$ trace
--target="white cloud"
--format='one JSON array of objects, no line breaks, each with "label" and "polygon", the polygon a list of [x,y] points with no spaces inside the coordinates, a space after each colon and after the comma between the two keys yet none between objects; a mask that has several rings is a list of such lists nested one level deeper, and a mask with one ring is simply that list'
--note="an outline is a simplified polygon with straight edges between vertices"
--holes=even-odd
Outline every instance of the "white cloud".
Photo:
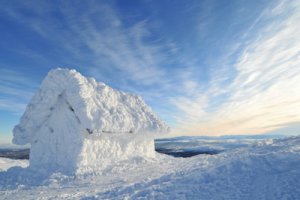
[{"label": "white cloud", "polygon": [[[197,80],[203,66],[199,66],[198,59],[190,56],[169,38],[165,41],[160,38],[152,38],[152,22],[144,20],[128,25],[112,5],[91,1],[79,5],[75,2],[64,2],[58,6],[47,2],[39,3],[21,2],[0,8],[5,13],[55,45],[57,53],[63,54],[67,63],[78,63],[82,67],[72,66],[65,67],[75,67],[91,76],[95,76],[99,81],[103,81],[123,89],[141,94],[155,106],[165,116],[173,118],[177,121],[177,132],[181,134],[223,134],[258,133],[281,127],[285,124],[299,121],[300,83],[300,48],[300,34],[299,3],[295,1],[281,1],[273,8],[268,8],[259,15],[241,37],[244,41],[236,41],[225,55],[219,56],[220,60],[213,63],[218,67],[212,67],[213,71],[207,72],[208,80],[202,81]],[[0,90],[10,97],[1,99],[0,108],[8,108],[13,96],[30,96],[31,91],[27,92],[21,90],[18,83],[20,76],[10,76],[11,81],[3,80],[6,84],[0,86]],[[210,34],[204,31],[214,24],[209,12],[202,14],[201,23],[196,29],[203,31],[199,38],[205,38]],[[233,64],[226,61],[241,50],[238,61]],[[164,67],[165,63],[172,65],[171,60],[176,60],[176,68]],[[30,11],[32,17],[22,15],[24,10]],[[60,13],[59,19],[53,18],[53,11]],[[39,58],[46,59],[39,52],[35,52]],[[173,106],[177,108],[177,112],[170,112]],[[212,2],[207,10],[212,10],[214,6]],[[17,108],[22,106],[15,102]],[[31,49],[30,54],[35,54]]]},{"label": "white cloud", "polygon": [[[77,59],[86,61],[86,57],[90,58],[89,63],[89,67],[85,68],[89,70],[91,74],[101,75],[100,79],[106,77],[105,73],[112,73],[118,77],[118,81],[125,83],[129,81],[134,81],[144,85],[150,85],[163,82],[166,78],[165,71],[160,65],[161,61],[165,58],[161,48],[169,48],[172,52],[174,49],[174,45],[170,46],[166,44],[157,44],[144,41],[149,35],[149,25],[147,21],[140,21],[132,25],[123,26],[123,20],[111,5],[99,2],[86,2],[79,6],[74,2],[66,2],[56,6],[50,3],[45,2],[37,4],[25,2],[27,3],[21,3],[20,7],[13,5],[10,9],[6,9],[6,13],[13,18],[30,26],[31,29],[46,39],[52,41],[57,46],[68,52],[73,57],[70,59]],[[24,17],[20,10],[29,10],[34,17]],[[57,21],[52,16],[54,10],[60,14],[61,19]]]},{"label": "white cloud", "polygon": [[[198,97],[192,102],[182,102],[181,99],[175,100],[175,105],[185,113],[179,120],[183,125],[176,131],[180,134],[184,133],[191,134],[202,134],[206,135],[211,134],[250,134],[267,132],[284,126],[290,122],[300,122],[300,29],[300,4],[293,1],[278,5],[276,8],[264,11],[264,15],[261,20],[267,19],[269,21],[257,36],[246,47],[235,65],[236,74],[232,83],[227,86],[219,85],[210,88],[204,93],[200,95],[207,99],[205,103],[205,109],[193,106],[195,104],[203,104]],[[218,96],[224,94],[229,95],[219,107],[213,108],[211,104]],[[191,122],[184,120],[189,116],[198,115],[199,112],[204,114],[200,115],[198,119]],[[189,104],[191,106],[186,109]]]},{"label": "white cloud", "polygon": [[[96,77],[97,81],[102,81],[119,89],[137,93],[141,95],[155,107],[161,107],[157,102],[162,102],[163,105],[168,105],[167,97],[183,85],[174,86],[175,81],[177,85],[176,77],[179,76],[180,72],[174,72],[164,67],[164,63],[167,62],[171,54],[177,53],[178,49],[175,43],[168,39],[165,41],[161,38],[153,38],[152,29],[152,23],[144,19],[128,25],[113,6],[102,2],[89,1],[78,5],[76,1],[55,4],[45,1],[37,3],[28,2],[10,3],[6,3],[0,10],[14,20],[40,36],[43,41],[50,42],[55,48],[50,51],[58,57],[57,62],[61,67],[66,67],[75,68],[85,75]],[[28,53],[27,57],[42,59],[50,59],[54,57],[43,56],[43,52],[36,52],[32,49],[26,50],[21,50]],[[60,62],[65,63],[75,63],[75,66],[61,66]],[[7,88],[11,93],[14,92],[14,87]],[[192,84],[184,84],[188,86],[192,87]],[[30,13],[29,17],[24,13]],[[59,17],[54,17],[53,13]]]},{"label": "white cloud", "polygon": [[0,100],[0,110],[8,111],[13,113],[16,114],[21,114],[24,110],[26,105],[32,97],[33,96],[33,92],[36,88],[37,84],[29,79],[27,79],[24,75],[12,70],[2,69],[0,69],[0,75],[1,73],[0,82],[0,89],[1,93]]},{"label": "white cloud", "polygon": [[26,107],[26,103],[23,103],[12,98],[0,98],[0,111],[7,111],[13,113],[11,114],[19,115],[23,113]]}]

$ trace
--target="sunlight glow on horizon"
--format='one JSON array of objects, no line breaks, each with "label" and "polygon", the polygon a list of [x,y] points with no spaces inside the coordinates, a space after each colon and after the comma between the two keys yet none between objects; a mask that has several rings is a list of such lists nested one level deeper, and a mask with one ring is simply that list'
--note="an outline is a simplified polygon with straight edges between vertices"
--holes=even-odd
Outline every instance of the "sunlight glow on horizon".
[{"label": "sunlight glow on horizon", "polygon": [[178,2],[171,4],[164,2],[141,2],[133,5],[122,1],[110,2],[84,2],[78,1],[61,3],[44,0],[37,3],[15,1],[5,2],[1,8],[0,23],[1,33],[0,53],[5,57],[0,63],[0,143],[11,139],[12,124],[17,124],[20,117],[44,77],[51,68],[61,67],[74,68],[85,76],[95,77],[97,81],[104,82],[114,88],[124,91],[141,95],[157,114],[171,126],[173,135],[219,135],[262,134],[282,130],[283,134],[296,134],[297,128],[289,129],[300,123],[300,1],[277,0],[272,2],[240,1],[233,0],[228,2],[209,1],[197,2]]}]

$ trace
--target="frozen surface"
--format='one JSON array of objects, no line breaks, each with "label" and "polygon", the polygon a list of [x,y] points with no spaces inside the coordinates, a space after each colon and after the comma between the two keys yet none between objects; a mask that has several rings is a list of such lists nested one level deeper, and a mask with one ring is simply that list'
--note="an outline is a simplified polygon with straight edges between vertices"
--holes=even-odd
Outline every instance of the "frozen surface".
[{"label": "frozen surface", "polygon": [[77,174],[84,174],[92,172],[97,173],[101,173],[101,169],[104,169],[108,167],[117,164],[121,160],[130,160],[130,158],[140,158],[138,157],[155,158],[154,143],[153,138],[148,138],[133,136],[125,136],[121,134],[116,136],[106,135],[95,138],[91,134],[91,136],[84,140],[83,146],[78,159],[78,169]]},{"label": "frozen surface", "polygon": [[39,90],[35,95],[28,106],[18,125],[13,130],[14,135],[13,142],[21,145],[31,143],[30,158],[30,168],[36,171],[61,172],[65,174],[86,173],[89,169],[90,172],[99,171],[110,164],[133,157],[139,156],[144,157],[154,157],[154,151],[153,138],[157,135],[163,134],[169,132],[169,127],[157,117],[139,96],[133,95],[113,89],[103,83],[97,82],[92,78],[87,78],[83,76],[75,70],[59,69],[51,70],[43,81]]},{"label": "frozen surface", "polygon": [[5,172],[0,172],[0,199],[122,199],[234,199],[299,199],[300,193],[300,136],[282,139],[266,139],[249,146],[233,149],[217,155],[201,155],[188,158],[176,158],[164,155],[157,155],[153,158],[144,158],[138,157],[118,163],[107,168],[98,174],[89,174],[77,176],[68,176],[58,173],[50,175],[37,174],[28,169],[12,168]]},{"label": "frozen surface", "polygon": [[44,80],[39,90],[35,95],[27,107],[25,112],[21,119],[20,124],[14,128],[14,135],[13,142],[16,144],[22,144],[33,143],[40,138],[41,133],[46,131],[40,129],[48,129],[49,132],[53,132],[63,122],[66,127],[71,129],[65,131],[73,131],[78,128],[82,135],[93,133],[120,133],[143,134],[149,132],[158,134],[169,132],[169,127],[160,120],[145,103],[141,97],[116,90],[92,78],[87,78],[83,76],[75,70],[62,69],[58,68],[50,71]]},{"label": "frozen surface", "polygon": [[13,159],[5,158],[0,157],[0,171],[5,171],[10,168],[12,167],[19,166],[24,168],[28,166],[28,160],[17,160]]}]

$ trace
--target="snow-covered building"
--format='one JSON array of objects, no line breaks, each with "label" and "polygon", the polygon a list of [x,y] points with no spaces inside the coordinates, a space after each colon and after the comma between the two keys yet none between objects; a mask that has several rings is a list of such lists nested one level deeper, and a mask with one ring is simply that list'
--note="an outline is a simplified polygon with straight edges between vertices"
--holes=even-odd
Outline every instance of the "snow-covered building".
[{"label": "snow-covered building", "polygon": [[137,156],[148,157],[154,157],[155,155],[153,138],[157,135],[169,132],[169,127],[157,117],[139,96],[133,95],[113,89],[103,83],[96,82],[94,78],[87,78],[83,76],[75,70],[63,69],[58,68],[50,71],[42,83],[40,88],[31,101],[21,119],[19,125],[15,126],[13,133],[14,134],[13,143],[23,145],[28,143],[31,145],[30,156],[30,168],[41,170],[59,171],[65,173],[77,173],[94,172],[102,169],[111,164]]}]

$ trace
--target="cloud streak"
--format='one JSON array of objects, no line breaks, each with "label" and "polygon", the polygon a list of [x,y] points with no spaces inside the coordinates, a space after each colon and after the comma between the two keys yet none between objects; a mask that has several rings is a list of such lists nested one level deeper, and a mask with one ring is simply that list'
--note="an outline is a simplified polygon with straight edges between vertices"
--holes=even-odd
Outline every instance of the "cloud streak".
[{"label": "cloud streak", "polygon": [[1,73],[0,82],[0,89],[1,93],[0,100],[0,110],[4,111],[8,111],[18,115],[22,113],[25,109],[26,103],[31,99],[33,95],[33,91],[36,90],[37,84],[31,80],[26,78],[25,77],[24,75],[12,70],[2,69],[0,69],[0,75]]},{"label": "cloud streak", "polygon": [[[264,4],[255,11],[244,6],[253,5],[243,0],[240,7],[220,6],[213,1],[188,5],[187,10],[179,8],[181,12],[173,11],[181,24],[177,27],[177,21],[155,21],[156,18],[137,18],[131,20],[118,9],[117,4],[94,1],[66,1],[55,4],[51,1],[41,1],[37,3],[8,1],[0,9],[1,13],[28,30],[30,35],[35,34],[38,41],[42,41],[42,50],[49,47],[49,51],[44,51],[24,45],[20,53],[26,57],[45,63],[54,63],[61,66],[50,66],[76,68],[85,75],[92,76],[116,88],[142,95],[151,106],[173,126],[174,134],[203,135],[261,133],[282,127],[291,122],[299,123],[300,81],[300,33],[298,28],[300,24],[300,10],[298,1],[280,1],[270,4]],[[37,83],[12,70],[1,70],[0,87],[1,92],[0,109],[15,112],[23,110],[36,88]],[[162,34],[162,29],[164,25],[178,31],[174,33]],[[258,12],[265,5],[270,6]],[[186,15],[190,16],[185,20]]]},{"label": "cloud streak", "polygon": [[[254,38],[245,47],[234,66],[236,75],[231,83],[226,87],[219,85],[216,91],[210,88],[192,102],[177,101],[177,107],[185,113],[179,121],[178,134],[186,133],[195,135],[246,134],[263,133],[282,127],[291,122],[300,122],[300,116],[300,32],[298,28],[300,25],[300,5],[295,1],[281,3],[274,8],[268,8],[264,13],[260,20],[271,20],[271,23],[266,23],[264,27],[259,32],[258,36]],[[225,94],[228,97],[220,105],[215,108],[209,104],[220,96]],[[185,116],[196,116],[192,123],[185,121]],[[201,97],[206,100],[204,104],[199,98]],[[204,109],[198,105],[205,105]]]},{"label": "cloud streak", "polygon": [[[95,77],[99,80],[118,88],[127,91],[139,93],[150,102],[164,101],[167,91],[174,90],[170,85],[175,81],[171,78],[178,75],[170,76],[172,72],[167,72],[163,65],[168,62],[169,54],[175,53],[176,45],[171,42],[165,42],[160,38],[153,37],[151,33],[151,23],[146,20],[141,20],[129,25],[125,25],[126,21],[122,18],[113,6],[102,2],[88,2],[79,5],[79,1],[65,2],[58,6],[49,1],[43,1],[39,4],[24,2],[20,2],[17,4],[9,4],[1,9],[12,19],[21,23],[45,40],[55,44],[56,47],[54,53],[58,54],[64,63],[72,63],[66,66],[54,66],[57,67],[73,67],[85,72],[84,74]],[[40,52],[28,49],[28,53],[35,57],[47,59],[47,56]],[[4,89],[14,93],[14,87]],[[61,19],[57,20],[54,15],[60,15]],[[26,13],[31,13],[31,17],[25,16]],[[147,92],[144,91],[146,86]]]},{"label": "cloud streak", "polygon": [[[146,85],[159,84],[166,79],[165,70],[159,66],[165,58],[161,48],[168,48],[173,51],[174,46],[167,47],[167,45],[150,42],[145,42],[149,36],[148,23],[146,20],[139,21],[129,26],[123,24],[123,20],[110,4],[90,2],[83,5],[85,9],[76,1],[72,2],[66,2],[58,7],[55,6],[50,2],[45,1],[40,4],[31,4],[25,3],[19,8],[12,7],[5,12],[14,19],[30,25],[30,28],[44,38],[53,42],[71,57],[85,63],[86,67],[90,72],[90,74],[96,74],[101,79],[106,79],[107,75],[117,75],[120,82],[125,83],[132,81]],[[58,12],[62,17],[62,21],[55,21],[53,15],[54,11]],[[35,17],[30,18],[25,17],[21,11],[30,11]],[[90,59],[89,63],[86,62],[88,56]]]}]

